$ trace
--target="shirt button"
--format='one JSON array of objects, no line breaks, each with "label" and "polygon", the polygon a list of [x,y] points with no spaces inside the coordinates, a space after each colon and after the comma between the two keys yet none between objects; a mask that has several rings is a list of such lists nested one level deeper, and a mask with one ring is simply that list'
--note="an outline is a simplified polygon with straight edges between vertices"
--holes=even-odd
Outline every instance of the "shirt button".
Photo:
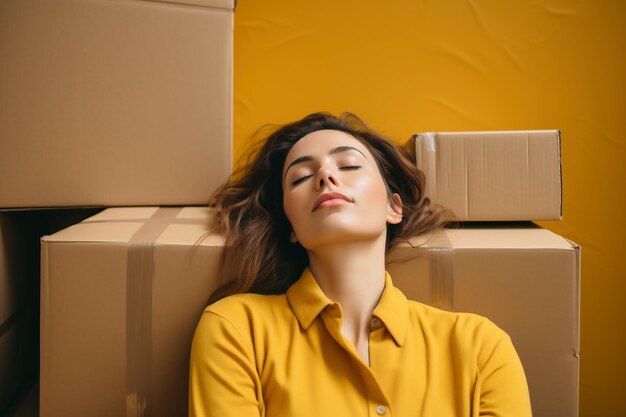
[{"label": "shirt button", "polygon": [[386,407],[383,405],[379,404],[376,408],[376,410],[377,414],[382,415],[386,412]]},{"label": "shirt button", "polygon": [[372,327],[377,328],[381,326],[381,320],[379,318],[375,317],[374,317],[371,322]]}]

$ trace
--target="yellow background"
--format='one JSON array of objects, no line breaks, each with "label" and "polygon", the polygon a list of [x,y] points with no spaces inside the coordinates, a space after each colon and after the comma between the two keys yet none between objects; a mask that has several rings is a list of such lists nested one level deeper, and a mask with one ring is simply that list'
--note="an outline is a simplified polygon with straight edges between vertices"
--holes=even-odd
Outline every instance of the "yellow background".
[{"label": "yellow background", "polygon": [[287,123],[315,111],[354,112],[374,128],[401,143],[407,141],[412,133],[426,131],[537,129],[562,129],[563,221],[537,223],[582,245],[580,416],[625,416],[626,340],[626,275],[623,271],[626,198],[626,68],[626,1],[557,0],[518,1],[485,0],[399,0],[391,2],[365,0],[267,1],[239,0],[235,13],[234,120],[234,148],[236,161],[244,154],[254,130],[266,123]]}]

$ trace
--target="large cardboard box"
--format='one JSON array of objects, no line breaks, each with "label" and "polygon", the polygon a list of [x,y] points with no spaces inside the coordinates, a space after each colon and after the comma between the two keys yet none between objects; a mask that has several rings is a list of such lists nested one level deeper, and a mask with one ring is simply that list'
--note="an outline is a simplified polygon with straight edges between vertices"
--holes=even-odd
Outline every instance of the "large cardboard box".
[{"label": "large cardboard box", "polygon": [[207,231],[209,209],[197,207],[175,208],[140,207],[108,209],[76,225],[42,239],[41,362],[40,387],[40,416],[46,417],[150,415],[155,416],[187,416],[188,380],[188,358],[194,331],[209,296],[222,283],[217,268],[223,242],[221,238],[212,235],[202,240]]},{"label": "large cardboard box", "polygon": [[493,226],[465,224],[463,229],[449,229],[434,235],[412,239],[410,244],[404,244],[389,254],[387,268],[397,285],[409,298],[449,310],[471,312],[488,317],[510,335],[523,364],[529,385],[534,417],[578,417],[579,336],[580,250],[579,246],[549,231],[523,222],[521,226],[503,225],[500,229]]},{"label": "large cardboard box", "polygon": [[[42,239],[41,416],[103,416],[133,414],[140,408],[157,416],[187,415],[188,356],[193,333],[208,297],[224,280],[225,275],[217,270],[223,242],[221,238],[210,235],[205,239],[209,210],[201,207],[171,208],[111,208],[74,226]],[[433,235],[418,237],[388,255],[388,268],[395,282],[410,298],[440,307],[486,315],[510,334],[523,362],[529,382],[535,417],[577,416],[579,272],[579,247],[554,233],[529,224],[523,228],[446,230]]]},{"label": "large cardboard box", "polygon": [[100,0],[2,0],[0,4],[0,25],[2,29],[0,85],[0,208],[70,206],[169,205],[207,205],[208,196],[230,174],[232,154],[232,66],[233,0],[104,1]]},{"label": "large cardboard box", "polygon": [[413,135],[417,165],[426,175],[426,196],[452,210],[460,221],[502,221],[557,220],[562,218],[561,197],[562,191],[560,141],[560,130],[537,130],[530,131],[453,132],[449,133],[424,133]]}]

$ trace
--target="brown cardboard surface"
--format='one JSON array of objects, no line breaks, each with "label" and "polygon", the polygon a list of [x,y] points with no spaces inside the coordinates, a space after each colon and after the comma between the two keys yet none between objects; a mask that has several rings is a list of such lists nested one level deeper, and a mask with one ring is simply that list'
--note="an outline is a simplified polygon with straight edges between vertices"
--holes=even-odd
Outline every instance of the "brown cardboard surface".
[{"label": "brown cardboard surface", "polygon": [[417,166],[427,175],[426,196],[454,211],[459,220],[484,221],[557,220],[562,218],[561,199],[561,175],[560,130],[537,130],[533,131],[515,131],[422,133],[414,136]]},{"label": "brown cardboard surface", "polygon": [[[468,228],[444,231],[443,235],[426,242],[423,238],[411,241],[416,246],[423,243],[422,247],[400,246],[389,255],[387,268],[396,283],[409,298],[449,310],[472,312],[488,317],[510,335],[524,366],[530,391],[534,417],[578,416],[580,251],[578,246],[547,230],[539,228]],[[450,278],[442,284],[440,281],[442,272]],[[446,296],[441,296],[442,286]]]},{"label": "brown cardboard surface", "polygon": [[153,1],[43,0],[28,1],[9,0],[0,2],[0,24],[5,42],[0,43],[0,189],[0,208],[33,207],[205,204],[211,191],[230,174],[232,155],[232,60],[233,2],[228,0]]},{"label": "brown cardboard surface", "polygon": [[195,207],[183,208],[173,217],[159,217],[159,207],[138,207],[109,209],[81,223],[42,239],[42,301],[40,405],[41,416],[96,416],[127,415],[127,396],[132,397],[128,374],[129,369],[139,370],[140,365],[129,359],[129,346],[136,335],[127,333],[131,320],[128,304],[129,290],[142,273],[130,267],[137,252],[132,245],[144,245],[135,239],[139,235],[152,236],[141,250],[150,252],[150,279],[142,285],[150,287],[150,320],[136,323],[148,340],[140,341],[146,349],[140,353],[152,359],[146,371],[138,379],[148,394],[148,406],[154,416],[187,415],[188,356],[193,333],[210,294],[222,281],[216,270],[223,243],[222,238],[211,236],[199,241],[207,232],[208,209]]}]

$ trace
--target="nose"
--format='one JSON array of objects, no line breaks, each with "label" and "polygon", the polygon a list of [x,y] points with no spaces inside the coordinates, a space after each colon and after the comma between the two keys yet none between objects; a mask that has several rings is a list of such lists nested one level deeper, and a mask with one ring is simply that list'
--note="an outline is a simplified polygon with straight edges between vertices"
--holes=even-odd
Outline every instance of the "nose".
[{"label": "nose", "polygon": [[316,189],[319,190],[332,184],[333,187],[339,187],[339,180],[337,174],[332,170],[326,167],[321,167],[318,171],[316,175]]}]

